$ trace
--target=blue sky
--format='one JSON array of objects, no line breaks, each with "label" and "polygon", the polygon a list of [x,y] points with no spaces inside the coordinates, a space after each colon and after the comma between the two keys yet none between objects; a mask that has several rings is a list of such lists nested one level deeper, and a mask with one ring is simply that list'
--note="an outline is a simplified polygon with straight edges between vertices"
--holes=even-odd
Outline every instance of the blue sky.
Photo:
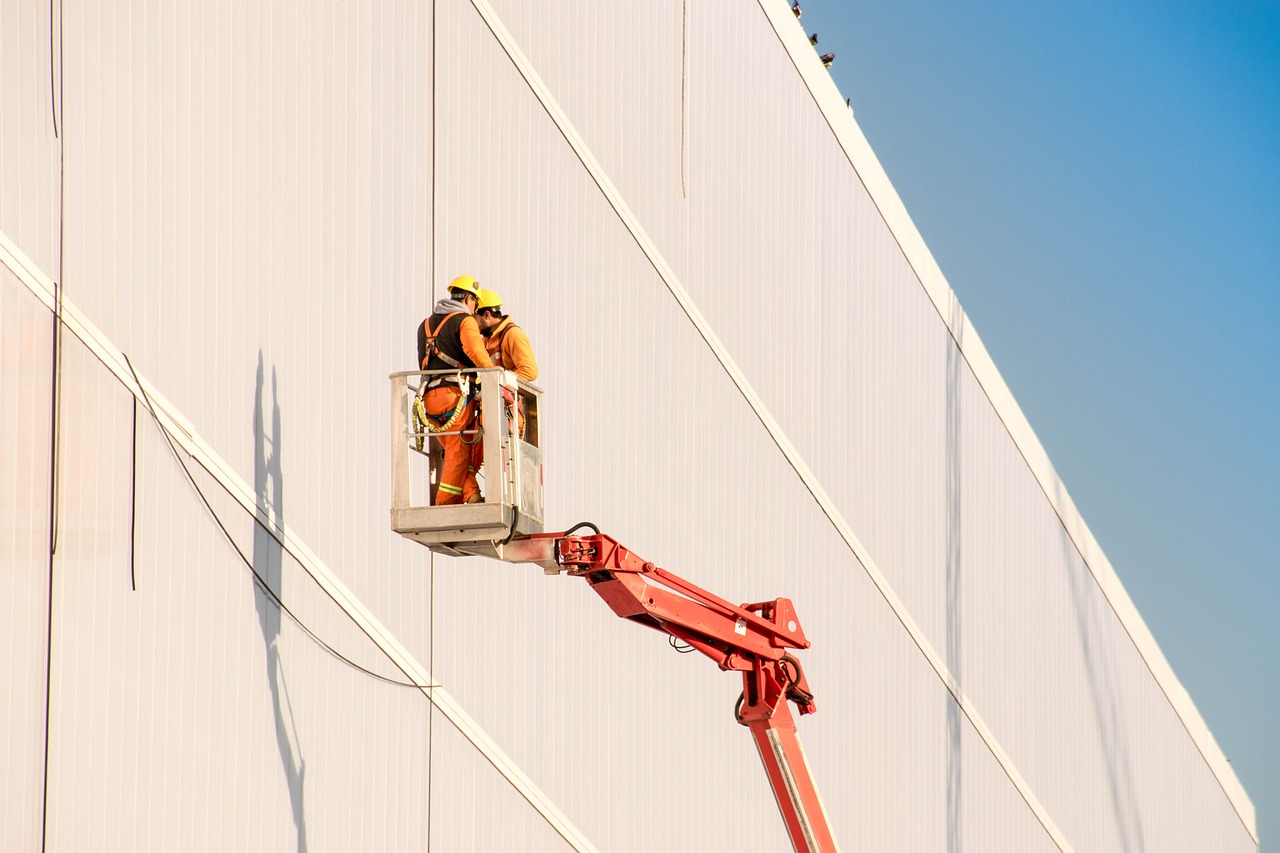
[{"label": "blue sky", "polygon": [[1280,446],[1280,3],[947,3],[806,1],[802,25],[820,36],[819,51],[837,53],[831,73],[937,260],[1136,605],[1254,801],[1264,851],[1280,829]]}]

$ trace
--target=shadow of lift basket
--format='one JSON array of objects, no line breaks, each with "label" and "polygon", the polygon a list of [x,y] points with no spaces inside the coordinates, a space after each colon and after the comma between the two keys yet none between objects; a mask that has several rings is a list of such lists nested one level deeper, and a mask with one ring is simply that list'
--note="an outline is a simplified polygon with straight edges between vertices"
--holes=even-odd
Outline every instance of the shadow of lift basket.
[{"label": "shadow of lift basket", "polygon": [[[422,384],[439,375],[455,375],[456,371],[410,371],[391,374],[391,464],[392,482],[391,527],[399,534],[429,547],[432,551],[453,556],[475,555],[504,559],[505,544],[544,530],[542,452],[540,446],[540,389],[519,380],[514,373],[497,368],[464,371],[479,388],[478,398],[483,416],[484,457],[482,470],[484,499],[481,503],[432,506],[432,495],[439,480],[439,468],[442,457],[437,439],[418,432],[412,405]],[[524,434],[521,438],[516,408],[524,415]],[[470,430],[462,436],[470,443],[478,436]],[[507,399],[520,401],[518,407],[504,400],[504,391]],[[416,447],[421,437],[423,449]]]}]

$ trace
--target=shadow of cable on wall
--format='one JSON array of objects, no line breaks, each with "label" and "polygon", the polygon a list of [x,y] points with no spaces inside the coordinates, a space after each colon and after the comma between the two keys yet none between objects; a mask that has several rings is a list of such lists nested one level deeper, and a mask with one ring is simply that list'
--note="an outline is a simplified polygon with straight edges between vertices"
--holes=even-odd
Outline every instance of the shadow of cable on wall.
[{"label": "shadow of cable on wall", "polygon": [[[253,418],[254,448],[254,486],[259,508],[259,523],[254,526],[253,568],[276,598],[282,598],[283,546],[267,529],[274,523],[283,518],[283,491],[280,450],[281,421],[276,372],[273,366],[271,378],[271,423],[269,436],[266,430],[263,398],[265,389],[263,357],[259,350]],[[279,643],[281,612],[276,600],[259,586],[255,586],[254,598],[266,653],[266,675],[272,698],[277,746],[290,797],[299,853],[305,853],[307,846],[304,807],[305,765],[290,703],[284,668],[280,658]]]},{"label": "shadow of cable on wall", "polygon": [[1106,644],[1106,628],[1115,618],[1110,606],[1067,531],[1063,529],[1060,535],[1081,648],[1082,662],[1088,679],[1093,712],[1106,769],[1106,779],[1111,802],[1111,816],[1119,849],[1125,853],[1146,853],[1147,849],[1140,818],[1139,795],[1133,773],[1121,694],[1121,675],[1116,672],[1115,651]]}]

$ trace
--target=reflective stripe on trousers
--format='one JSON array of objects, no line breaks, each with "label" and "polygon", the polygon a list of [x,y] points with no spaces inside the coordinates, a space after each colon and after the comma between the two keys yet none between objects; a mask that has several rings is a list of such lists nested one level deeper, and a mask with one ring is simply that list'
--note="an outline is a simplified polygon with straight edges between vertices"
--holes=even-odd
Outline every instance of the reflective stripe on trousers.
[{"label": "reflective stripe on trousers", "polygon": [[[440,443],[445,453],[439,477],[435,505],[445,505],[463,503],[480,494],[474,471],[470,470],[472,446],[459,435],[439,435],[435,437]],[[452,414],[462,393],[453,385],[443,385],[427,391],[423,402],[428,415],[447,417]],[[477,406],[474,400],[466,404],[453,430],[471,430],[475,427]]]}]

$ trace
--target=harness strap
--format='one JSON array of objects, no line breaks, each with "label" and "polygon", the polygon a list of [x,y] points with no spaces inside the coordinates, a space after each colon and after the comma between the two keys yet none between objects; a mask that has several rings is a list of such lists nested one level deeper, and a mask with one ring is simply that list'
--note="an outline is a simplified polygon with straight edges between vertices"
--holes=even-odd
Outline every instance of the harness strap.
[{"label": "harness strap", "polygon": [[462,369],[462,363],[445,353],[440,351],[436,343],[436,339],[443,326],[453,317],[461,314],[464,312],[451,312],[444,317],[436,327],[434,331],[430,330],[428,317],[423,323],[423,328],[427,333],[425,353],[419,369],[426,370],[428,363],[433,355],[437,356],[447,364],[457,369]]},{"label": "harness strap", "polygon": [[497,357],[493,359],[500,365],[506,367],[510,366],[503,364],[502,355],[502,345],[508,332],[515,328],[519,328],[516,324],[508,322],[503,328],[496,341],[491,351]]},{"label": "harness strap", "polygon": [[463,412],[470,400],[469,395],[461,395],[452,413],[444,413],[437,415],[422,411],[427,419],[425,425],[430,433],[439,433],[450,432],[461,418]]}]

